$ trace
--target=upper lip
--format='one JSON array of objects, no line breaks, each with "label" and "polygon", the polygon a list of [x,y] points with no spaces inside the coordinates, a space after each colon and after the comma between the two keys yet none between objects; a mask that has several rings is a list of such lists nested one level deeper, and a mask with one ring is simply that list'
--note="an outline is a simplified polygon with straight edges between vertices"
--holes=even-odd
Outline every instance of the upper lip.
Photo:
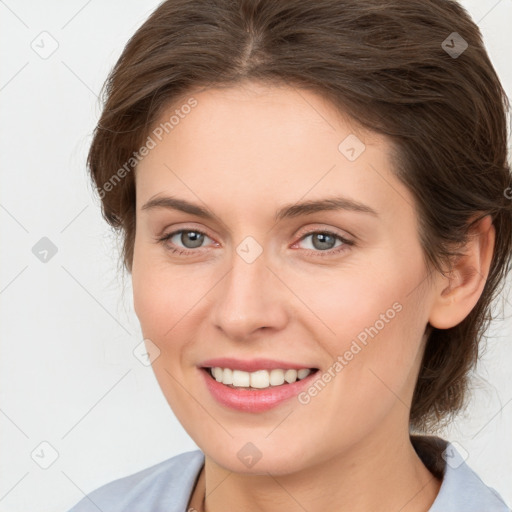
[{"label": "upper lip", "polygon": [[227,368],[251,372],[264,369],[291,369],[314,368],[314,367],[307,364],[289,362],[272,359],[259,358],[248,360],[244,360],[232,358],[215,358],[206,360],[199,364],[200,367],[207,367],[205,368],[216,367]]}]

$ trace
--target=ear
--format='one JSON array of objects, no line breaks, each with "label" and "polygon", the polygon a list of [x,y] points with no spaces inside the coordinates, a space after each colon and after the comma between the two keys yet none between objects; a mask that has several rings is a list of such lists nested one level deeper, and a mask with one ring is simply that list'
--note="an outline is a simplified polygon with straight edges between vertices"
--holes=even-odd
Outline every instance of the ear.
[{"label": "ear", "polygon": [[471,227],[468,242],[462,249],[462,255],[457,258],[447,276],[438,275],[434,300],[430,314],[429,323],[434,327],[440,329],[446,329],[456,326],[467,316],[476,304],[482,293],[489,271],[494,249],[495,231],[491,216],[487,215]]}]

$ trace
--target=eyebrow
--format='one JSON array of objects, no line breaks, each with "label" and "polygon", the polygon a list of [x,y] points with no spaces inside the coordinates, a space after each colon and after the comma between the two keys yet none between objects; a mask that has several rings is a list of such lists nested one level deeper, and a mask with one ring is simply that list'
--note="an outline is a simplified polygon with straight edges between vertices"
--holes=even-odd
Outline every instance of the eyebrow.
[{"label": "eyebrow", "polygon": [[[370,214],[374,216],[378,216],[378,212],[366,204],[344,197],[333,197],[319,200],[311,200],[284,206],[276,212],[275,217],[276,222],[286,219],[315,213],[323,211],[333,211],[344,210]],[[171,209],[194,215],[198,217],[215,221],[215,217],[210,211],[203,207],[185,200],[174,197],[166,196],[161,196],[150,199],[142,206],[140,210],[149,210],[159,208]]]}]

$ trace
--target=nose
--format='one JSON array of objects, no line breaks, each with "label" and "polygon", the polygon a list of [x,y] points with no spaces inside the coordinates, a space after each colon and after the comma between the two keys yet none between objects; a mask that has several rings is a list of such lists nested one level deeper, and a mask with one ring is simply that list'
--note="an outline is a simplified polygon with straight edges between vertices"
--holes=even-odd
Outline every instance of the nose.
[{"label": "nose", "polygon": [[244,341],[264,331],[271,332],[285,328],[289,316],[287,312],[285,291],[283,286],[271,270],[267,266],[267,261],[263,254],[250,264],[237,254],[233,255],[232,268],[216,288],[216,294],[214,303],[213,320],[216,328],[222,331],[226,337],[239,341]]}]

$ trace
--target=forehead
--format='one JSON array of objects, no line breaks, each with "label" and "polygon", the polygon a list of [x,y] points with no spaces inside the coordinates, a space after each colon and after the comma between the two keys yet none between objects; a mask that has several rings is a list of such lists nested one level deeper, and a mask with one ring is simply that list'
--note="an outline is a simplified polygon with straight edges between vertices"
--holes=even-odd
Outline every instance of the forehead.
[{"label": "forehead", "polygon": [[[387,198],[407,196],[408,192],[393,174],[389,156],[393,146],[387,138],[363,129],[321,96],[313,92],[284,85],[279,87],[255,83],[246,83],[240,86],[190,91],[163,112],[152,130],[159,129],[161,139],[139,164],[136,173],[138,209],[148,198],[163,192],[177,193],[190,199],[204,198],[207,203],[228,197],[231,209],[254,210],[276,200],[289,203],[303,198],[312,199],[339,191],[382,209]],[[390,209],[396,209],[399,203],[395,200]],[[174,123],[169,122],[174,115]]]},{"label": "forehead", "polygon": [[[178,124],[172,128],[173,133],[182,132],[181,142],[185,142],[190,135],[195,139],[208,132],[208,139],[214,142],[228,134],[233,135],[233,142],[243,140],[246,150],[262,142],[271,143],[275,146],[284,145],[288,142],[296,142],[301,138],[309,138],[318,144],[321,137],[327,145],[333,141],[325,137],[328,132],[336,139],[340,132],[347,131],[366,139],[372,138],[385,145],[387,141],[365,130],[318,93],[284,84],[271,85],[260,82],[247,81],[235,86],[198,89],[180,97],[162,115],[156,125],[166,122],[173,113],[186,110],[186,105],[193,98],[196,104],[189,113],[181,116]],[[189,130],[182,129],[188,125]],[[228,143],[224,138],[223,142]]]}]

